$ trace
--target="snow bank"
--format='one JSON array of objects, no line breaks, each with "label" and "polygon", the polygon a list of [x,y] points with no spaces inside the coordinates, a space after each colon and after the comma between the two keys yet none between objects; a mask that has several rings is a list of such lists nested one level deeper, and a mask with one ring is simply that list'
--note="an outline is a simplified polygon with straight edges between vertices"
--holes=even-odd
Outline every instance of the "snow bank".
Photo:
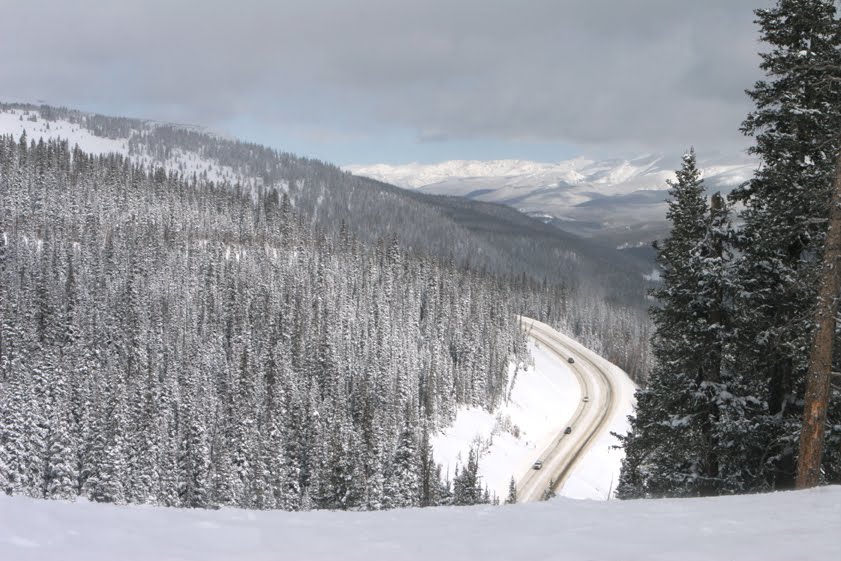
[{"label": "snow bank", "polygon": [[229,509],[213,511],[46,501],[20,497],[0,497],[0,559],[11,561],[169,561],[366,560],[411,560],[484,561],[523,559],[598,560],[602,561],[659,560],[822,561],[841,558],[841,486],[796,492],[704,499],[617,501],[575,501],[561,498],[546,502],[500,507],[457,507],[373,512],[253,512]]},{"label": "snow bank", "polygon": [[[483,483],[503,501],[507,495],[511,477],[518,481],[551,442],[563,430],[581,400],[581,388],[566,363],[531,340],[528,347],[534,359],[533,367],[521,368],[514,377],[513,365],[509,377],[510,399],[494,414],[475,407],[459,409],[454,425],[431,439],[436,460],[452,476],[456,465],[463,466],[471,446],[480,450],[479,470]],[[624,451],[616,448],[620,443],[612,433],[625,435],[630,428],[626,417],[633,413],[635,385],[621,370],[568,337],[561,336],[590,359],[615,372],[621,404],[614,413],[605,433],[596,440],[576,466],[559,492],[560,496],[579,499],[605,500],[611,498],[617,484]]]},{"label": "snow bank", "polygon": [[484,484],[503,501],[507,495],[511,476],[518,480],[564,427],[581,399],[580,386],[568,366],[534,342],[530,340],[529,349],[534,359],[534,366],[520,366],[515,376],[513,365],[509,374],[509,399],[494,414],[475,407],[459,409],[454,425],[431,439],[435,458],[452,475],[456,464],[463,466],[470,448],[478,446],[480,450],[479,472]]},{"label": "snow bank", "polygon": [[635,404],[634,395],[637,386],[622,372],[620,394],[620,405],[613,415],[606,431],[593,444],[571,473],[559,494],[567,498],[582,499],[608,500],[614,496],[621,468],[621,462],[624,457],[624,450],[619,448],[620,442],[614,434],[625,435],[631,430],[628,418],[634,411]]}]

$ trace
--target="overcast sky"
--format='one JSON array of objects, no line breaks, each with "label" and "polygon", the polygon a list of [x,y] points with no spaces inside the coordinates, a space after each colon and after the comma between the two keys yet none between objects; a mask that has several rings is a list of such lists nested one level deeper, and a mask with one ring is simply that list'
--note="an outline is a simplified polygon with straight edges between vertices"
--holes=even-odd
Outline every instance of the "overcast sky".
[{"label": "overcast sky", "polygon": [[239,137],[340,164],[510,158],[552,161],[578,155],[613,156],[645,152],[678,153],[692,143],[701,154],[739,155],[747,144],[737,130],[750,105],[744,93],[759,76],[757,51],[760,47],[752,9],[769,5],[771,0],[209,0],[0,0],[0,100],[40,101],[104,113],[200,124]]}]

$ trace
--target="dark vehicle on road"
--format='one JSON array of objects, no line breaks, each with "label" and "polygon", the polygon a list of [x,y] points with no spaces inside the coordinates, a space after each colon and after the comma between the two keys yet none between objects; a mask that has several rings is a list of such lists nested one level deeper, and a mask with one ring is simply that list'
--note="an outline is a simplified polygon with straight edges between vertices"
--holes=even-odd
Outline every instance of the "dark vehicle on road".
[{"label": "dark vehicle on road", "polygon": [[575,362],[573,357],[569,357],[568,359],[568,363],[573,364]]},{"label": "dark vehicle on road", "polygon": [[572,427],[568,426],[564,431],[564,434],[570,434],[572,431]]}]

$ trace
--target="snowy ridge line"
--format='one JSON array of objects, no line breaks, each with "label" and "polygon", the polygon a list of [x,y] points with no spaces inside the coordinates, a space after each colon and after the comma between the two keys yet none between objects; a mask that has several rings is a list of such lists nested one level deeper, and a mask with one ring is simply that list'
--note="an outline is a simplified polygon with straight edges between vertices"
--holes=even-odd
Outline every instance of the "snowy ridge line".
[{"label": "snowy ridge line", "polygon": [[[257,178],[245,175],[213,158],[203,156],[200,152],[175,147],[167,158],[156,157],[150,154],[147,146],[142,143],[133,150],[129,146],[132,138],[141,133],[159,127],[170,127],[174,129],[199,133],[217,139],[224,139],[224,136],[203,128],[199,125],[180,124],[146,119],[137,121],[145,128],[133,129],[126,135],[115,137],[100,136],[83,124],[62,119],[47,119],[42,115],[41,109],[24,109],[0,110],[0,135],[10,135],[17,140],[24,132],[30,141],[55,139],[67,142],[70,148],[77,146],[84,152],[95,155],[120,154],[135,164],[151,170],[160,167],[180,173],[186,178],[195,175],[198,179],[223,183],[250,185],[260,182]],[[29,119],[36,116],[35,122]]]}]

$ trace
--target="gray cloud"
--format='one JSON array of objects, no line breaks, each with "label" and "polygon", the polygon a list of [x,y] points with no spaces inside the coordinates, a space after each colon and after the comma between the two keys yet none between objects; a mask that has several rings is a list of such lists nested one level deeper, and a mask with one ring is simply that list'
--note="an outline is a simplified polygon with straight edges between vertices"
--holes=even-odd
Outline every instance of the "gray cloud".
[{"label": "gray cloud", "polygon": [[367,134],[370,130],[392,127],[414,130],[420,140],[473,139],[545,141],[611,149],[660,150],[677,143],[731,149],[745,144],[737,129],[750,105],[742,92],[758,78],[757,36],[752,11],[769,0],[579,0],[358,0],[260,1],[4,0],[0,22],[0,47],[5,56],[0,68],[0,98],[39,99],[113,112],[216,125],[244,116],[285,126],[343,130],[342,134]]}]

